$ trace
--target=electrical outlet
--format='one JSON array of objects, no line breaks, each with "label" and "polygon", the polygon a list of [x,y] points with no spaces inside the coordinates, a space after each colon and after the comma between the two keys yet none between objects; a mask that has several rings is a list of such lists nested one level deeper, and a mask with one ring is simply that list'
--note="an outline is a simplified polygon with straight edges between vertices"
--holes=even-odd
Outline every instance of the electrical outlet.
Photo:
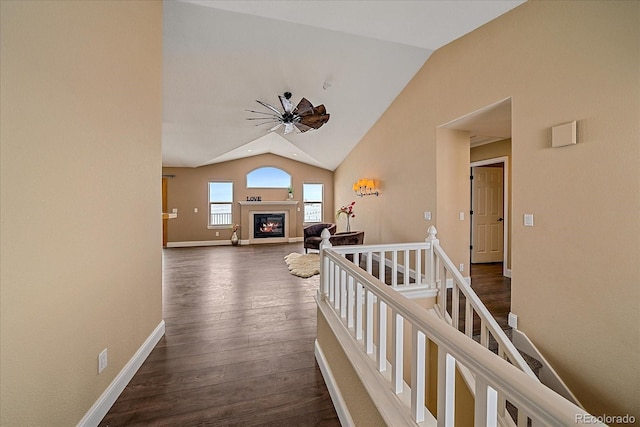
[{"label": "electrical outlet", "polygon": [[464,264],[460,263],[462,264],[459,264],[459,271],[462,272],[464,271]]},{"label": "electrical outlet", "polygon": [[217,237],[219,237],[219,233],[217,230],[215,233],[216,238]]},{"label": "electrical outlet", "polygon": [[194,213],[198,213],[198,209],[196,206],[193,211]]},{"label": "electrical outlet", "polygon": [[105,348],[98,356],[98,373],[100,374],[107,366],[108,365],[108,361],[107,348]]},{"label": "electrical outlet", "polygon": [[429,211],[425,211],[424,214],[424,220],[429,221],[432,219],[432,213]]},{"label": "electrical outlet", "polygon": [[515,314],[511,312],[508,315],[508,326],[512,327],[513,329],[517,329],[518,316]]}]

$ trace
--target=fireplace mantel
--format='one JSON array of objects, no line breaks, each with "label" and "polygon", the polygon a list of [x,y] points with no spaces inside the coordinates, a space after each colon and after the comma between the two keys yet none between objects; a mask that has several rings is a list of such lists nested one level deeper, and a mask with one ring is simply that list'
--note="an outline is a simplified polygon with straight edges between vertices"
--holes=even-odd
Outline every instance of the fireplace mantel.
[{"label": "fireplace mantel", "polygon": [[241,205],[267,205],[271,206],[276,205],[295,205],[299,204],[299,201],[284,200],[282,201],[239,201],[237,202]]}]

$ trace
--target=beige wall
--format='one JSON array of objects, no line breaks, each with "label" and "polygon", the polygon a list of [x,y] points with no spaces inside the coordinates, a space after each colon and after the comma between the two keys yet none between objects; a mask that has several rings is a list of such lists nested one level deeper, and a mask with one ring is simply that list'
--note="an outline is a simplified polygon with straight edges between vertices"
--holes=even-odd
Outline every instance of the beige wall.
[{"label": "beige wall", "polygon": [[471,148],[470,153],[470,161],[475,162],[503,157],[507,157],[509,159],[508,163],[509,167],[507,175],[508,191],[508,213],[507,220],[508,230],[507,267],[511,271],[511,248],[512,244],[511,240],[511,236],[513,228],[513,217],[512,213],[513,207],[511,202],[513,197],[512,188],[512,172],[511,149],[511,138]]},{"label": "beige wall", "polygon": [[[0,6],[1,26],[0,69],[1,225],[1,383],[0,425],[76,425],[161,321],[161,262],[160,173],[162,6],[160,2],[1,1]],[[109,365],[100,376],[97,372],[97,355],[107,347]]]},{"label": "beige wall", "polygon": [[[640,96],[640,2],[616,1],[567,2],[530,1],[435,52],[375,125],[335,172],[336,205],[351,197],[351,184],[356,177],[371,175],[383,181],[382,196],[363,201],[357,227],[366,231],[369,243],[424,240],[429,223],[423,220],[423,210],[438,211],[432,223],[443,230],[442,245],[456,255],[469,246],[469,235],[454,241],[443,235],[450,218],[442,218],[440,199],[450,197],[439,193],[437,127],[511,96],[512,104],[513,231],[512,236],[512,309],[519,317],[519,326],[537,345],[591,413],[599,414],[640,414],[640,311],[637,306],[640,299],[640,167]],[[577,119],[579,143],[575,146],[551,149],[551,127]],[[523,227],[523,213],[535,214],[535,227]]]},{"label": "beige wall", "polygon": [[343,398],[349,414],[353,420],[356,426],[385,426],[386,424],[350,362],[336,338],[322,312],[318,309],[317,316],[317,336],[318,343],[335,378],[336,384]]},{"label": "beige wall", "polygon": [[465,245],[455,244],[458,242],[469,241],[470,219],[470,191],[469,168],[470,161],[469,138],[469,132],[439,128],[437,132],[437,152],[436,159],[437,181],[437,194],[436,211],[438,236],[440,244],[452,260],[455,266],[463,265],[462,273],[464,276],[468,275],[470,258],[469,244]]},{"label": "beige wall", "polygon": [[[257,168],[267,166],[280,168],[291,175],[294,189],[294,200],[299,201],[300,212],[296,214],[297,222],[290,232],[290,237],[303,237],[303,183],[324,183],[324,221],[335,222],[335,212],[333,208],[333,172],[272,154],[264,154],[247,158],[195,168],[163,168],[163,174],[176,175],[168,180],[168,210],[178,209],[178,217],[168,221],[168,242],[183,242],[229,240],[231,232],[229,228],[215,229],[208,229],[208,182],[214,180],[225,180],[234,182],[234,223],[241,223],[238,201],[246,201],[247,196],[260,196],[263,201],[281,201],[288,200],[288,189],[246,189],[246,174]],[[249,239],[249,230],[245,227],[239,231],[242,239]],[[194,213],[194,208],[198,208],[198,213]]]}]

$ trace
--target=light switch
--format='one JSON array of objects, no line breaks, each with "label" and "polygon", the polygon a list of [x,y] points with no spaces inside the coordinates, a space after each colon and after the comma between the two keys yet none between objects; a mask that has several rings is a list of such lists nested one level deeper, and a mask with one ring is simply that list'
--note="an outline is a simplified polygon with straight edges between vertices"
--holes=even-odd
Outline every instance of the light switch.
[{"label": "light switch", "polygon": [[198,213],[198,208],[196,208],[198,207],[194,208],[193,212],[196,213]]},{"label": "light switch", "polygon": [[429,211],[425,211],[424,214],[424,220],[429,221],[432,219],[432,213]]},{"label": "light switch", "polygon": [[534,219],[533,214],[524,214],[524,226],[534,227]]},{"label": "light switch", "polygon": [[178,213],[178,209],[177,208],[173,208],[172,211],[172,213]]},{"label": "light switch", "polygon": [[464,213],[465,212],[460,212],[459,215],[459,220],[462,221],[463,221],[465,216]]}]

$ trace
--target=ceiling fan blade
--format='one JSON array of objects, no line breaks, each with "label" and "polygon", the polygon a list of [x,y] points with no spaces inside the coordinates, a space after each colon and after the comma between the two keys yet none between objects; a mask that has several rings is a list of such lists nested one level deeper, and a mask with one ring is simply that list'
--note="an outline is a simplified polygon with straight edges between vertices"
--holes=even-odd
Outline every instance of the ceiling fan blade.
[{"label": "ceiling fan blade", "polygon": [[323,115],[327,114],[326,111],[326,109],[323,104],[319,105],[314,108],[314,114],[318,114]]},{"label": "ceiling fan blade", "polygon": [[280,118],[281,116],[281,114],[274,114],[271,112],[264,112],[253,110],[247,110],[249,109],[245,110],[245,111],[257,114],[260,114],[265,115],[271,117]]},{"label": "ceiling fan blade", "polygon": [[293,111],[293,106],[292,102],[288,99],[281,95],[279,95],[279,98],[281,102],[283,108],[285,112],[289,113]]},{"label": "ceiling fan blade", "polygon": [[256,102],[273,111],[279,116],[281,116],[282,113],[279,110],[267,103],[259,100],[256,100]]},{"label": "ceiling fan blade", "polygon": [[312,114],[301,117],[300,123],[314,129],[319,129],[323,125],[329,121],[330,115],[328,114]]},{"label": "ceiling fan blade", "polygon": [[309,130],[312,130],[313,128],[299,122],[295,123],[294,122],[295,127],[302,133],[303,133]]},{"label": "ceiling fan blade", "polygon": [[281,122],[279,123],[275,126],[273,128],[269,129],[269,133],[270,132],[277,130],[280,126],[282,126],[283,123]]},{"label": "ceiling fan blade", "polygon": [[284,123],[285,127],[284,133],[285,135],[290,133],[294,131],[295,129],[294,124],[290,122],[286,123]]},{"label": "ceiling fan blade", "polygon": [[300,102],[298,104],[295,111],[298,115],[312,114],[314,110],[313,106],[306,98],[302,98]]}]

